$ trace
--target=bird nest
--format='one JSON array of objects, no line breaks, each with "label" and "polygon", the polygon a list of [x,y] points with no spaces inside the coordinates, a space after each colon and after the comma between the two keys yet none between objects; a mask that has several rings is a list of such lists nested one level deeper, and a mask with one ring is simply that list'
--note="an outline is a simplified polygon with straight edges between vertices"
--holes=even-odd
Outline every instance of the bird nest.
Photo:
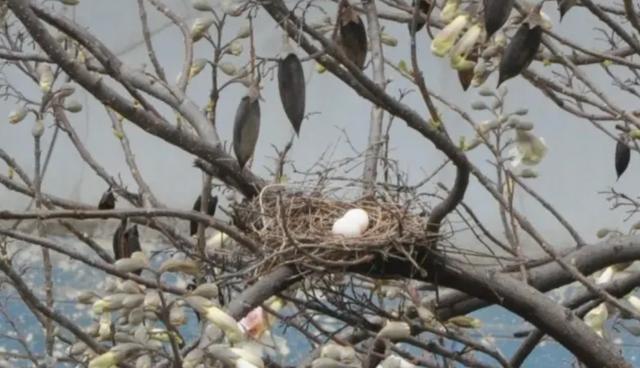
[{"label": "bird nest", "polygon": [[[402,257],[410,257],[410,248],[427,240],[426,227],[428,219],[411,204],[416,202],[396,203],[369,198],[352,201],[339,200],[317,192],[311,194],[270,189],[265,190],[253,200],[238,204],[235,210],[235,222],[251,237],[264,247],[265,254],[261,269],[264,271],[283,264],[295,264],[318,269],[325,269],[329,267],[345,267],[370,262],[375,254],[387,256],[391,254]],[[348,209],[360,208],[366,211],[369,217],[369,225],[362,235],[351,238],[332,234],[332,227],[335,221],[343,216]]]}]

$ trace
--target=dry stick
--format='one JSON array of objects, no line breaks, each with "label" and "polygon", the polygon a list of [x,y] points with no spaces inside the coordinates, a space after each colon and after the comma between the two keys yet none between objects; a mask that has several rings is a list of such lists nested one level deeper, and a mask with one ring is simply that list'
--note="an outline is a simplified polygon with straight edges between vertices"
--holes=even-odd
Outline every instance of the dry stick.
[{"label": "dry stick", "polygon": [[47,239],[36,237],[18,231],[0,229],[0,234],[19,240],[40,246],[44,248],[49,249],[81,262],[93,268],[99,269],[107,273],[126,280],[127,279],[132,280],[139,284],[143,285],[150,288],[158,289],[162,289],[177,295],[181,295],[185,294],[185,290],[164,284],[159,284],[137,275],[131,273],[127,273],[117,270],[113,265],[100,261],[93,260],[74,251],[67,249],[69,248]]},{"label": "dry stick", "polygon": [[178,88],[183,92],[185,91],[189,80],[189,75],[193,60],[193,42],[188,28],[182,19],[173,12],[163,3],[159,0],[148,0],[156,9],[172,21],[180,30],[183,36],[183,40],[185,48],[185,53],[183,65],[180,77],[177,83]]},{"label": "dry stick", "polygon": [[[369,136],[362,177],[364,182],[363,195],[371,194],[374,190],[377,176],[378,163],[383,142],[381,138],[382,126],[384,115],[384,109],[374,104],[371,111],[371,120],[369,126]],[[380,88],[384,90],[386,85],[384,70],[384,59],[380,26],[375,1],[371,0],[362,0],[362,4],[366,14],[369,38],[369,42],[371,47],[371,59],[373,71],[373,80]]]},{"label": "dry stick", "polygon": [[609,27],[619,36],[632,48],[634,49],[636,54],[640,52],[640,45],[636,39],[627,33],[625,29],[620,25],[620,23],[613,20],[597,5],[590,0],[581,0],[581,4],[587,8],[597,17]]},{"label": "dry stick", "polygon": [[548,202],[516,176],[512,172],[508,171],[509,177],[513,180],[530,195],[534,198],[548,211],[562,224],[570,235],[574,240],[578,248],[583,246],[587,244],[577,232],[559,212]]},{"label": "dry stick", "polygon": [[560,58],[564,62],[565,66],[569,68],[579,80],[583,83],[601,100],[611,109],[615,111],[619,117],[636,127],[640,127],[640,119],[639,119],[629,112],[618,107],[604,92],[600,91],[592,80],[588,78],[587,74],[579,68],[560,51],[556,47],[547,37],[543,37],[542,43],[549,49],[551,53]]},{"label": "dry stick", "polygon": [[0,269],[11,281],[13,285],[21,296],[24,301],[30,305],[40,313],[49,319],[57,323],[72,333],[94,351],[97,353],[102,353],[107,350],[70,320],[63,315],[49,308],[40,302],[40,301],[30,290],[30,288],[7,262],[6,258],[0,258]]},{"label": "dry stick", "polygon": [[[38,133],[34,131],[34,157],[35,161],[34,178],[34,188],[36,212],[40,212],[42,208],[41,189],[42,182],[41,177],[41,141],[42,131]],[[54,304],[53,295],[52,266],[49,252],[46,248],[41,248],[44,273],[44,284],[46,303],[47,308],[52,309]],[[49,319],[45,319],[45,334],[46,350],[48,355],[52,357],[55,338],[53,334],[53,322]],[[43,236],[44,231],[42,222],[37,220],[36,224],[39,236]],[[37,118],[36,124],[42,124],[41,119],[41,111]],[[38,130],[37,126],[33,129]],[[45,129],[42,125],[41,129]]]},{"label": "dry stick", "polygon": [[638,32],[640,32],[640,19],[639,19],[637,14],[634,9],[633,1],[631,0],[623,0],[626,15],[631,24],[636,30]]},{"label": "dry stick", "polygon": [[155,207],[167,207],[159,201],[148,184],[143,178],[135,160],[134,154],[131,148],[129,140],[121,120],[116,115],[112,110],[105,109],[112,123],[112,128],[120,134],[118,138],[125,157],[125,160],[129,168],[130,173],[136,182],[142,195],[141,205],[145,206],[144,199],[148,199],[151,205]]},{"label": "dry stick", "polygon": [[[531,236],[541,248],[557,262],[561,267],[572,275],[575,279],[604,300],[612,304],[631,315],[636,319],[640,320],[640,313],[622,303],[600,288],[586,277],[572,264],[559,257],[558,253],[544,239],[531,224],[529,221],[514,210],[512,214],[524,231]],[[472,166],[472,172],[477,179],[487,188],[494,198],[500,202],[502,206],[507,206],[502,196],[493,189],[486,176],[479,171],[475,166]]]},{"label": "dry stick", "polygon": [[[73,234],[80,240],[86,244],[104,260],[109,263],[114,262],[112,258],[103,248],[90,238],[80,231],[67,221],[58,221],[61,225]],[[27,193],[25,194],[35,197],[35,192],[33,189],[33,184],[22,168],[9,156],[0,148],[0,158],[3,158],[7,164],[14,168],[14,171],[18,174],[25,184],[31,190],[31,194]],[[40,189],[39,195],[42,202],[49,210],[54,209],[54,205],[49,196],[45,195]],[[40,180],[43,179],[46,172],[48,162],[52,152],[54,142],[52,138],[52,142],[47,154],[44,165],[41,171]],[[10,228],[13,230],[17,229],[22,220],[17,220]],[[26,209],[29,210],[33,202],[33,198]]]},{"label": "dry stick", "polygon": [[[207,212],[209,205],[209,198],[211,194],[212,186],[212,182],[211,184],[212,177],[206,173],[202,173],[202,178],[201,201],[199,210],[203,215],[208,216]],[[205,230],[206,228],[204,222],[199,222],[197,230],[197,250],[199,255],[202,259],[206,259],[205,250],[206,241],[205,240]]]},{"label": "dry stick", "polygon": [[[239,170],[236,162],[222,149],[219,138],[207,119],[192,101],[180,91],[165,85],[161,82],[150,81],[145,75],[124,67],[121,61],[106,48],[100,41],[65,18],[54,16],[32,4],[30,7],[21,7],[18,11],[22,18],[29,26],[29,30],[35,40],[51,58],[63,68],[68,75],[85,88],[94,96],[143,129],[160,138],[215,165],[218,177],[226,183],[231,183],[245,195],[251,197],[257,194],[264,181],[247,170]],[[115,64],[116,70],[108,69],[109,74],[122,83],[129,83],[164,102],[181,113],[205,139],[204,140],[174,127],[165,119],[158,115],[135,107],[129,100],[119,94],[113,89],[102,83],[100,78],[90,73],[85,67],[74,62],[60,48],[36,17],[40,17],[55,27],[70,35],[98,57],[101,62],[110,65]]]},{"label": "dry stick", "polygon": [[163,82],[167,82],[166,76],[162,67],[160,64],[153,46],[151,35],[148,24],[147,15],[144,5],[144,0],[137,0],[138,6],[144,41],[146,46],[148,56],[153,65],[157,75]]},{"label": "dry stick", "polygon": [[[167,305],[167,301],[162,290],[159,288],[158,293],[161,304],[160,318],[163,323],[167,329],[169,337],[170,343],[174,358],[174,368],[182,368],[182,358],[178,344],[176,340],[178,335],[180,336],[179,332],[171,322],[170,315],[170,306]],[[156,281],[159,285],[161,282],[161,274],[157,274]]]},{"label": "dry stick", "polygon": [[[579,308],[576,313],[581,319],[589,310],[601,303],[596,295],[587,290],[583,290],[570,299],[562,304],[568,308],[573,309]],[[511,363],[514,368],[519,367],[544,336],[546,334],[537,329],[535,329],[529,333],[526,339],[521,345],[511,359]],[[613,295],[620,297],[625,295],[630,292],[640,284],[640,273],[636,273],[623,279],[612,281],[602,286]],[[594,303],[594,305],[589,304]]]},{"label": "dry stick", "polygon": [[[155,207],[164,207],[164,205],[158,201],[153,193],[142,177],[133,157],[126,135],[121,127],[122,138],[120,139],[125,155],[126,161],[134,178],[138,184],[143,194],[142,198],[135,194],[128,191],[116,182],[100,164],[96,161],[80,139],[67,117],[58,100],[52,102],[56,123],[65,131],[85,162],[102,178],[131,204],[137,207],[145,205],[143,198],[147,197]],[[160,231],[174,246],[178,247],[177,242],[184,244],[190,244],[188,239],[176,235],[167,224],[152,219],[151,225]],[[118,121],[113,112],[107,111],[108,115],[114,124]]]},{"label": "dry stick", "polygon": [[48,219],[64,218],[71,219],[95,219],[141,217],[174,217],[189,220],[199,221],[219,231],[223,232],[253,253],[257,255],[262,254],[262,249],[255,241],[243,234],[240,230],[233,226],[225,224],[221,221],[198,212],[166,209],[125,209],[103,210],[56,210],[40,212],[22,212],[18,213],[4,210],[0,210],[0,220],[17,219],[37,219],[41,220]]}]

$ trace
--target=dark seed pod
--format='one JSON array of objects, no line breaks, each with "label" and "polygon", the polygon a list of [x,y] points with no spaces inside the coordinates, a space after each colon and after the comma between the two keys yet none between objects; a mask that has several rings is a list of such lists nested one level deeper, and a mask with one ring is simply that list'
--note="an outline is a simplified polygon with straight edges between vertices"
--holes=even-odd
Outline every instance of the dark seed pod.
[{"label": "dark seed pod", "polygon": [[560,12],[560,17],[561,21],[562,19],[569,9],[573,7],[577,2],[576,0],[557,0],[559,12]]},{"label": "dark seed pod", "polygon": [[110,210],[115,208],[115,203],[116,199],[111,186],[103,193],[98,205],[98,209],[103,210]]},{"label": "dark seed pod", "polygon": [[[461,84],[464,91],[468,89],[473,79],[474,75],[474,67],[469,69],[459,70],[458,73],[459,80]],[[474,65],[478,60],[478,50],[474,49],[467,58],[470,61],[474,62]]]},{"label": "dark seed pod", "polygon": [[[206,213],[210,216],[214,216],[218,201],[218,197],[210,195],[208,201],[207,209]],[[190,235],[192,236],[197,233],[198,225],[198,221],[190,221]],[[195,201],[192,209],[199,212],[201,209],[201,195],[199,195]]]},{"label": "dark seed pod", "polygon": [[499,67],[499,77],[498,86],[505,81],[518,75],[529,65],[534,58],[540,46],[542,38],[542,30],[541,26],[537,25],[531,27],[528,23],[521,24],[516,33],[512,38],[503,53]]},{"label": "dark seed pod", "polygon": [[[117,260],[124,258],[129,258],[134,252],[141,251],[141,249],[137,224],[125,231],[127,224],[127,220],[124,218],[114,234],[113,241],[114,258]],[[139,270],[134,273],[139,274],[142,272]]]},{"label": "dark seed pod", "polygon": [[[423,14],[427,16],[429,15],[432,4],[432,2],[428,0],[418,0],[419,11]],[[415,29],[416,33],[424,27],[426,23],[420,15],[419,13],[415,23],[416,24]],[[416,7],[416,0],[412,0],[412,7]],[[411,32],[411,23],[408,23],[409,32]]]},{"label": "dark seed pod", "polygon": [[628,166],[630,161],[630,156],[631,152],[629,147],[624,142],[618,141],[616,146],[615,157],[615,167],[617,175],[617,179],[619,179],[623,173],[624,173]]},{"label": "dark seed pod", "polygon": [[252,86],[248,94],[242,98],[236,112],[234,123],[233,138],[233,148],[240,167],[242,169],[254,153],[259,133],[260,123],[260,109],[258,97],[258,86]]},{"label": "dark seed pod", "polygon": [[487,38],[489,38],[505,24],[510,14],[514,4],[514,0],[484,0],[484,17],[485,29],[487,33]]},{"label": "dark seed pod", "polygon": [[302,65],[295,53],[290,53],[278,61],[278,84],[281,101],[286,114],[296,133],[299,135],[300,128],[305,112],[305,89],[306,89]]},{"label": "dark seed pod", "polygon": [[345,56],[353,62],[358,68],[363,69],[365,64],[367,49],[367,39],[365,26],[358,14],[347,2],[342,2],[339,16],[339,44]]}]

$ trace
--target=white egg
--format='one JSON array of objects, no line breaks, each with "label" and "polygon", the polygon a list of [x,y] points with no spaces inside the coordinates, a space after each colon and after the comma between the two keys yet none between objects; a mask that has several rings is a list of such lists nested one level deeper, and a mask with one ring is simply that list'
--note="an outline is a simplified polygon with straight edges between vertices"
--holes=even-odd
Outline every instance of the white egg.
[{"label": "white egg", "polygon": [[346,217],[342,217],[335,222],[332,228],[332,233],[336,235],[341,235],[347,237],[358,237],[361,233],[359,225],[352,220]]},{"label": "white egg", "polygon": [[363,209],[351,209],[342,217],[335,222],[332,228],[332,233],[336,235],[342,235],[346,237],[356,237],[362,235],[367,228],[369,224],[368,214]]},{"label": "white egg", "polygon": [[367,213],[365,210],[358,208],[354,209],[351,209],[342,217],[351,219],[354,223],[358,224],[361,234],[368,228],[369,224],[369,218]]}]

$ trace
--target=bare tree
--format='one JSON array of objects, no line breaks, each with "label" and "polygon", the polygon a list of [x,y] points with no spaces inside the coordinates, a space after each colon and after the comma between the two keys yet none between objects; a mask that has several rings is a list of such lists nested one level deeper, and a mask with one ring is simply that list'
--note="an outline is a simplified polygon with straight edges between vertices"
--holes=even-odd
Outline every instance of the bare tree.
[{"label": "bare tree", "polygon": [[[590,367],[630,367],[623,348],[613,342],[616,328],[633,330],[631,322],[640,318],[640,300],[631,293],[640,282],[640,272],[630,265],[640,257],[640,240],[634,233],[602,228],[598,233],[601,243],[589,244],[558,209],[528,183],[538,175],[536,167],[545,157],[547,146],[528,119],[526,101],[514,101],[506,88],[511,79],[523,79],[548,99],[548,109],[564,110],[610,138],[618,177],[623,175],[640,138],[640,112],[633,109],[637,93],[640,19],[634,2],[557,1],[562,15],[579,10],[586,24],[597,30],[588,46],[555,30],[560,21],[555,6],[503,0],[375,1],[192,0],[198,18],[186,20],[170,1],[138,0],[139,27],[150,66],[144,70],[128,64],[87,27],[64,14],[80,1],[0,0],[1,95],[14,107],[9,123],[32,124],[32,156],[21,157],[0,147],[0,157],[10,173],[0,175],[2,186],[25,197],[25,211],[0,210],[0,265],[3,295],[14,296],[44,332],[45,347],[33,347],[29,335],[3,298],[0,309],[6,327],[0,337],[17,348],[0,352],[1,362],[38,366],[141,367],[260,367],[301,366],[324,367],[519,367],[547,335],[572,353],[578,364]],[[296,135],[283,147],[274,146],[276,155],[270,177],[252,172],[252,159],[265,115],[260,89],[277,82],[284,112],[298,134],[310,118],[303,64],[340,79],[343,93],[353,92],[372,105],[367,147],[356,147],[347,135],[339,144],[354,148],[353,157],[334,157],[329,151],[310,168],[301,168],[290,154]],[[133,126],[192,156],[204,180],[193,211],[167,207],[143,173],[129,136]],[[68,138],[80,158],[109,187],[100,201],[85,203],[55,195],[43,184],[55,143]],[[91,119],[109,124],[121,148],[134,190],[101,162],[68,118],[81,110],[80,89],[105,110]],[[500,305],[532,325],[511,357],[476,333],[482,321],[468,314],[490,305]],[[391,127],[402,123],[439,152],[440,167],[411,182],[390,143]],[[72,280],[56,277],[58,258],[109,280],[104,287],[78,291],[72,304],[92,306],[83,314],[68,313],[57,290]],[[472,87],[481,97],[462,105],[444,96],[421,65],[425,56],[446,58],[460,93]],[[514,203],[515,194],[530,197],[541,205],[572,238],[573,247],[563,249]],[[148,13],[160,14],[182,37],[182,45],[170,45],[184,60],[174,82],[157,48],[169,41],[156,37]],[[492,196],[502,230],[493,231],[464,196],[472,185]],[[255,47],[259,21],[283,32],[283,50],[261,56]],[[235,85],[247,87],[233,118],[219,115],[219,100]],[[611,189],[606,195],[613,208],[626,210],[631,219],[640,209],[636,196]],[[98,235],[86,231],[88,222],[109,230],[106,219],[121,220],[113,239],[114,254],[104,248]],[[199,107],[187,89],[196,78],[210,83],[207,104]],[[395,61],[384,53],[400,41],[411,44],[406,60]],[[309,349],[302,358],[290,352],[277,330]],[[448,167],[456,169],[453,183],[436,183],[436,174]],[[472,150],[489,151],[489,166],[470,159]],[[234,124],[232,145],[220,136],[219,126]],[[467,124],[472,136],[457,136],[450,131],[453,124]],[[553,292],[572,283],[575,289],[570,298],[561,299]],[[458,234],[472,233],[478,246],[464,246]],[[149,250],[139,237],[155,237],[162,246]],[[428,42],[433,55],[418,55],[417,42]],[[401,80],[411,88],[398,91],[389,87],[390,79]],[[395,36],[384,30],[397,24],[409,30]],[[31,249],[38,249],[38,262],[22,256]],[[38,88],[18,87],[16,75]],[[418,104],[406,102],[413,91],[421,98]],[[239,56],[242,66],[229,62],[230,55]],[[594,71],[606,76],[606,85],[593,76]],[[187,236],[186,222],[199,225]],[[229,32],[231,19],[243,25]]]}]

